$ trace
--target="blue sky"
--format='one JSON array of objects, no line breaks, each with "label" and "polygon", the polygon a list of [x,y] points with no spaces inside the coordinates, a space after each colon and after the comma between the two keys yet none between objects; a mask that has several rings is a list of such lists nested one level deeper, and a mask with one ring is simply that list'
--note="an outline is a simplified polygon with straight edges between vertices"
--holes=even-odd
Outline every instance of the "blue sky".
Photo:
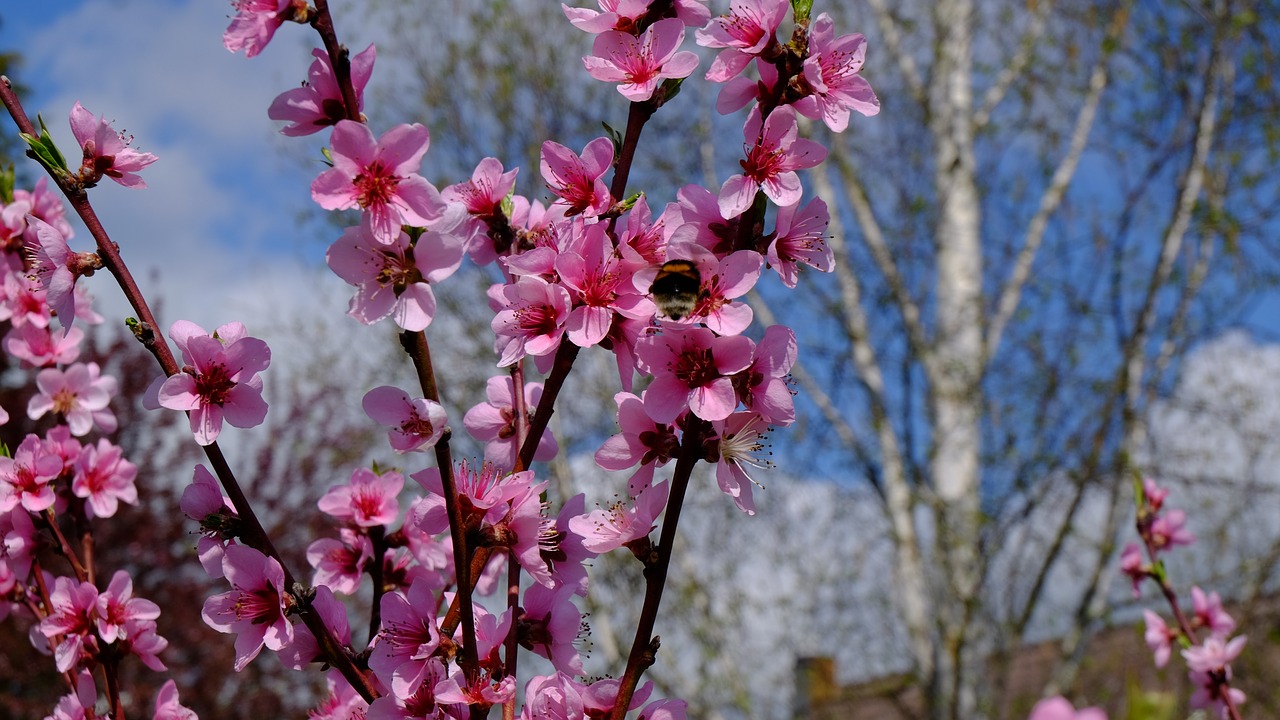
[{"label": "blue sky", "polygon": [[[0,46],[21,53],[23,62],[16,75],[30,89],[22,99],[29,116],[40,112],[64,151],[73,145],[66,117],[75,100],[135,136],[135,147],[159,155],[159,160],[142,173],[150,188],[130,191],[109,182],[91,192],[92,201],[144,288],[162,288],[167,301],[159,321],[165,325],[181,316],[211,327],[232,319],[223,308],[228,301],[264,287],[302,282],[293,264],[320,265],[333,228],[299,220],[309,206],[309,182],[323,167],[303,157],[317,148],[320,140],[289,143],[266,116],[266,108],[277,94],[300,83],[309,64],[310,32],[281,32],[266,52],[252,60],[227,52],[220,44],[231,6],[208,0],[95,0],[87,3],[26,0],[1,7]],[[89,287],[109,315],[124,305],[113,285],[96,281]],[[72,242],[89,250],[87,232]]]}]

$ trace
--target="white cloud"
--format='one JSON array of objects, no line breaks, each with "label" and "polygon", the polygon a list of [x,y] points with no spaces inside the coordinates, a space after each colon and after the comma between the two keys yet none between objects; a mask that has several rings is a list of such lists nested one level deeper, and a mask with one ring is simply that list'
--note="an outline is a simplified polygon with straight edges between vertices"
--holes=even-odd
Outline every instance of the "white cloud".
[{"label": "white cloud", "polygon": [[[308,243],[296,220],[309,201],[310,172],[285,157],[265,110],[275,95],[301,81],[310,62],[305,45],[313,34],[300,26],[284,26],[266,52],[253,60],[227,52],[220,44],[230,5],[206,1],[129,0],[111,3],[87,2],[18,39],[24,59],[24,81],[36,90],[26,110],[41,113],[64,151],[74,146],[65,117],[75,100],[134,135],[136,148],[155,153],[161,159],[141,173],[150,188],[130,191],[107,182],[90,196],[103,222],[150,298],[164,296],[163,324],[184,316],[211,327],[229,319],[222,309],[229,299],[268,285],[278,286],[285,275],[276,265],[285,257],[297,258]],[[118,291],[97,280],[90,286],[108,317],[117,318],[126,310]],[[311,243],[311,261],[318,261],[317,243]],[[85,247],[89,241],[83,232],[78,246]]]}]

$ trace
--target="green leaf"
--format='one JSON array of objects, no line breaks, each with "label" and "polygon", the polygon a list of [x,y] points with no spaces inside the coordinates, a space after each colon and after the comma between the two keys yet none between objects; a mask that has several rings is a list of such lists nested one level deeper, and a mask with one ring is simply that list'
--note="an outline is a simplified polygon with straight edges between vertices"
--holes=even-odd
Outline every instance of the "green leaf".
[{"label": "green leaf", "polygon": [[676,97],[680,91],[685,78],[669,78],[664,81],[655,94],[657,101],[656,105],[660,107]]},{"label": "green leaf", "polygon": [[12,163],[2,171],[0,171],[0,203],[7,205],[13,202],[14,198],[15,178],[15,169]]},{"label": "green leaf", "polygon": [[601,122],[606,134],[612,142],[615,158],[619,155],[623,139],[621,134],[606,122]]},{"label": "green leaf", "polygon": [[812,0],[791,0],[791,3],[794,15],[794,21],[798,24],[808,21],[813,4]]},{"label": "green leaf", "polygon": [[60,177],[65,177],[71,175],[65,159],[57,148],[42,118],[38,116],[41,131],[38,138],[23,132],[20,136],[30,147],[30,154],[51,173]]}]

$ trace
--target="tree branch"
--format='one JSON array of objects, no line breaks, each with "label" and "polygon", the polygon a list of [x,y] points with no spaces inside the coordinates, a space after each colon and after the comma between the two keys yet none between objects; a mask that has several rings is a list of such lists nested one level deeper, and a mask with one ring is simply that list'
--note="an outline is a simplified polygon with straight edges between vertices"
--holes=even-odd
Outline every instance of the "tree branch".
[{"label": "tree branch", "polygon": [[1108,66],[1129,18],[1128,7],[1123,5],[1116,9],[1102,43],[1099,56],[1090,75],[1089,90],[1078,113],[1067,152],[1061,159],[1041,198],[1038,209],[1028,225],[1025,244],[1018,254],[1009,277],[1002,290],[987,331],[984,365],[989,362],[998,349],[1003,333],[1019,304],[1022,292],[1044,238],[1049,219],[1059,206],[1074,176],[1094,122],[1103,92],[1108,82]]}]

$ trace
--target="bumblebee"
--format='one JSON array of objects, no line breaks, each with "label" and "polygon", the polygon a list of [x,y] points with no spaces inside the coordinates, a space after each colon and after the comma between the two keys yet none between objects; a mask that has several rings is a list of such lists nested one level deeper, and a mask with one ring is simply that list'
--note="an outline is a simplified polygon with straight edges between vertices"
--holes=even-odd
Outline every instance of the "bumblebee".
[{"label": "bumblebee", "polygon": [[672,259],[663,264],[656,275],[651,285],[650,292],[660,314],[672,320],[679,320],[691,314],[701,296],[701,278],[697,267],[692,261],[681,259]]}]

